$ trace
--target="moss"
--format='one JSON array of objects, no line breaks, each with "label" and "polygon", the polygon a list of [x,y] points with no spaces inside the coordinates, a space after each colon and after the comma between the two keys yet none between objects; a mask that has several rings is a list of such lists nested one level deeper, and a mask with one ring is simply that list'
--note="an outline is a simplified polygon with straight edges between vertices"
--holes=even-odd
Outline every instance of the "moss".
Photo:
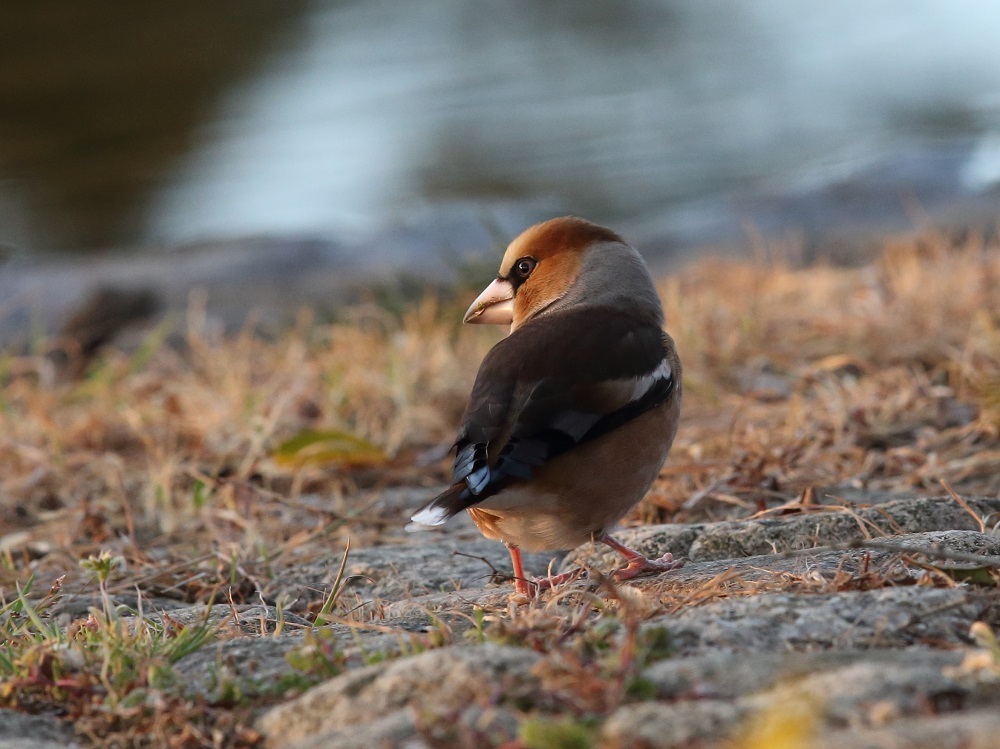
[{"label": "moss", "polygon": [[592,726],[570,717],[556,719],[539,717],[526,720],[520,727],[519,738],[526,749],[590,749],[597,745],[596,732]]}]

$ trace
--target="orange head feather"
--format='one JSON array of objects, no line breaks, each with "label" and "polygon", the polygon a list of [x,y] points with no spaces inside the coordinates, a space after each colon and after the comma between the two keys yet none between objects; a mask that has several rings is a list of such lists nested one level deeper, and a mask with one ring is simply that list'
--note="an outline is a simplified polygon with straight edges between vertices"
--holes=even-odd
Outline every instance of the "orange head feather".
[{"label": "orange head feather", "polygon": [[511,242],[502,260],[499,276],[513,284],[515,291],[512,330],[563,296],[579,275],[584,251],[593,244],[603,242],[625,243],[621,237],[611,230],[575,217],[561,217],[537,224],[529,228]]}]

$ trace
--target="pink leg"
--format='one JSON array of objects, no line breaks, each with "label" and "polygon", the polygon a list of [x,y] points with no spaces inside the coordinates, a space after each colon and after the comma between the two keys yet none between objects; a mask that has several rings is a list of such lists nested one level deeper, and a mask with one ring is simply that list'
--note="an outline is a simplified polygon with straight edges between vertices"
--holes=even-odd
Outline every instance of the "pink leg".
[{"label": "pink leg", "polygon": [[684,566],[684,560],[674,560],[673,556],[668,552],[658,559],[653,560],[626,546],[606,533],[598,539],[622,555],[627,563],[626,567],[616,570],[611,576],[616,580],[621,581],[630,579],[645,574],[653,574],[667,572]]},{"label": "pink leg", "polygon": [[550,589],[560,584],[576,579],[585,571],[581,567],[565,573],[548,577],[537,577],[529,580],[526,576],[523,565],[520,549],[509,544],[508,549],[511,555],[514,577],[515,593],[522,594],[532,597],[536,596],[541,590]]},{"label": "pink leg", "polygon": [[515,592],[519,594],[524,594],[530,597],[535,595],[534,587],[533,583],[526,578],[523,565],[520,549],[512,545],[508,545],[508,549],[510,553],[513,568]]}]

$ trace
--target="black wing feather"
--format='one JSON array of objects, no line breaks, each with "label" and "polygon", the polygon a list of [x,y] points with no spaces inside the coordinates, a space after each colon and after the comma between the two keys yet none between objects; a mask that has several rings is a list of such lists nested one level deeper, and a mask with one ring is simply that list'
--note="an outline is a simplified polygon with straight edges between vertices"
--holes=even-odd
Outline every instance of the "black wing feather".
[{"label": "black wing feather", "polygon": [[642,396],[610,410],[601,398],[601,385],[651,375],[662,363],[667,352],[666,337],[657,319],[640,320],[615,310],[592,308],[544,316],[544,326],[536,329],[537,321],[523,326],[495,346],[482,362],[455,445],[454,485],[427,506],[439,508],[448,517],[487,499],[512,481],[528,480],[534,469],[577,446],[612,431],[669,398],[675,387],[674,372],[654,380]]}]

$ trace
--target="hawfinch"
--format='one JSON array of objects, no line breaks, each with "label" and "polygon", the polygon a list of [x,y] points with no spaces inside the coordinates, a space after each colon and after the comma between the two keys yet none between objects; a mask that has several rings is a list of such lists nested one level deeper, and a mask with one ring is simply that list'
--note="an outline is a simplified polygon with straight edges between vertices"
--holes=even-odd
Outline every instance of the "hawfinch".
[{"label": "hawfinch", "polygon": [[681,366],[671,338],[662,330],[664,312],[643,258],[613,231],[577,218],[553,219],[527,229],[508,246],[497,277],[472,304],[464,319],[465,323],[510,325],[510,335],[495,345],[482,362],[458,433],[452,486],[415,513],[408,529],[439,525],[465,509],[486,538],[504,541],[512,557],[516,592],[529,594],[579,573],[528,581],[523,571],[521,552],[572,548],[593,539],[607,544],[623,556],[628,565],[613,574],[618,580],[680,567],[669,553],[654,561],[616,541],[608,533],[643,497],[656,478],[674,440],[681,407]]}]

